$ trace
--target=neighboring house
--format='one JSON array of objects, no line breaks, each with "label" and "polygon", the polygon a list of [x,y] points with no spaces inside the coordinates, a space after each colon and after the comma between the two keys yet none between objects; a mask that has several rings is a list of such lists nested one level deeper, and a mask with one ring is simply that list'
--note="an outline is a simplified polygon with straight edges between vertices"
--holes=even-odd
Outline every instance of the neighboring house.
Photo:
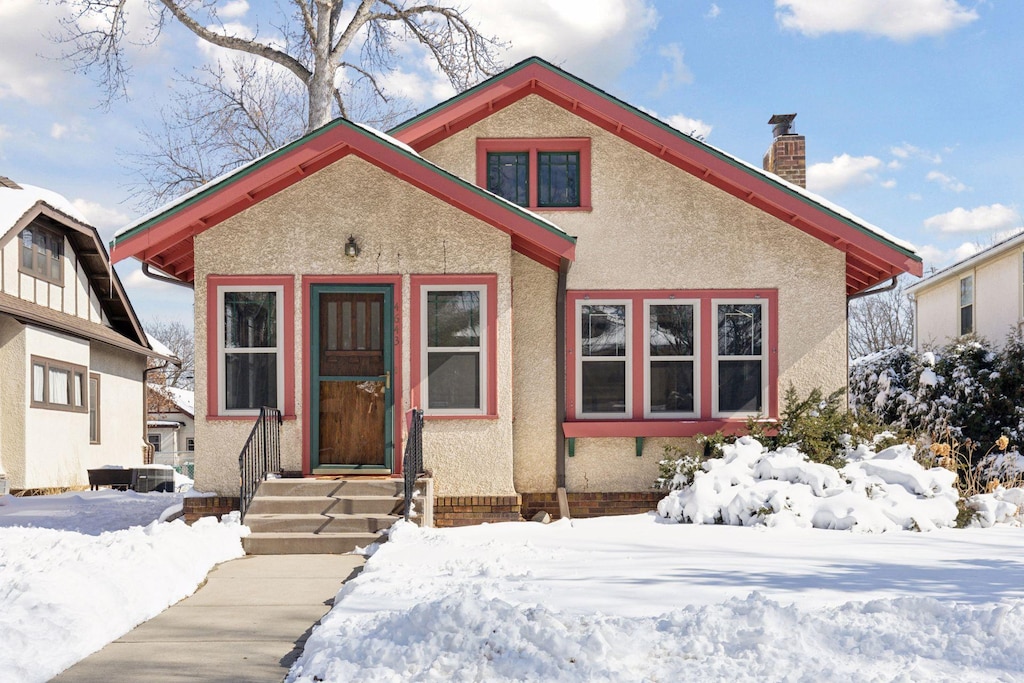
[{"label": "neighboring house", "polygon": [[[441,524],[508,518],[555,506],[556,490],[565,488],[574,515],[651,508],[657,496],[650,491],[665,447],[703,433],[741,430],[748,416],[778,416],[780,393],[791,384],[801,393],[846,385],[846,297],[922,265],[912,248],[789,182],[709,146],[535,57],[402,124],[387,136],[341,118],[125,227],[114,240],[113,259],[137,258],[196,287],[196,432],[203,445],[195,486],[225,496],[238,496],[237,457],[261,404],[281,408],[284,468],[304,475],[399,472],[407,409],[425,410],[424,459],[434,479],[435,519]],[[768,160],[803,171],[803,137],[788,133],[792,116],[783,116]]]},{"label": "neighboring house", "polygon": [[194,391],[149,383],[148,388],[150,395],[146,438],[154,448],[154,463],[174,466],[178,471],[191,477],[194,473],[195,438],[194,401]]},{"label": "neighboring house", "polygon": [[148,356],[161,356],[152,350],[94,227],[89,226],[63,197],[43,189],[20,185],[0,176],[0,462],[14,490],[87,486],[87,469],[111,465],[142,464],[144,416],[143,374]]},{"label": "neighboring house", "polygon": [[1001,347],[1009,334],[1019,328],[1024,320],[1024,234],[1018,234],[921,280],[907,289],[914,303],[915,345],[918,349],[939,347],[966,334],[975,334],[983,337],[997,347]]}]

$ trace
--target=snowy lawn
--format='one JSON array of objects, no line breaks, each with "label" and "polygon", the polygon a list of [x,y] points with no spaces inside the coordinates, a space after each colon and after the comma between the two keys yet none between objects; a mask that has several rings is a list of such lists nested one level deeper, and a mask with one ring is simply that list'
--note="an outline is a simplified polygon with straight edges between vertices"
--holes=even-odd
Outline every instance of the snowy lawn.
[{"label": "snowy lawn", "polygon": [[346,585],[291,672],[289,681],[626,681],[1024,681],[1024,530],[1018,527],[867,534],[831,530],[675,524],[651,514],[625,517],[536,523],[511,523],[447,530],[424,530],[401,523],[371,558],[362,574]]},{"label": "snowy lawn", "polygon": [[181,506],[183,494],[122,492],[106,490],[24,498],[0,496],[0,671],[2,680],[24,682],[47,680],[195,591],[214,564],[243,555],[240,539],[246,529],[235,522],[219,523],[212,517],[189,527],[179,520],[170,523],[157,521]]}]

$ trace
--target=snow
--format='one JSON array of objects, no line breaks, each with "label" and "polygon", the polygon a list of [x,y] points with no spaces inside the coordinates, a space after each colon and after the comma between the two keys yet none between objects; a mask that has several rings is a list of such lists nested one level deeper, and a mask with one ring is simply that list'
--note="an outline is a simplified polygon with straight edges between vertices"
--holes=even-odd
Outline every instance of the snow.
[{"label": "snow", "polygon": [[[195,398],[194,391],[164,385],[150,384],[151,388],[166,395],[177,407],[190,415],[195,415]],[[175,426],[181,424],[176,422]]]},{"label": "snow", "polygon": [[155,352],[163,356],[171,358],[177,358],[176,354],[168,347],[164,343],[147,333],[147,338],[149,342],[151,349]]},{"label": "snow", "polygon": [[288,681],[641,681],[1024,681],[1024,650],[1020,646],[1024,612],[1024,534],[1019,527],[863,534],[815,529],[672,524],[652,514],[549,523],[507,523],[438,531],[399,523],[356,578],[345,585],[288,676]]},{"label": "snow", "polygon": [[20,185],[21,189],[16,189],[0,186],[0,234],[16,224],[21,217],[40,201],[82,223],[88,224],[84,218],[66,198],[55,192],[30,185]]},{"label": "snow", "polygon": [[183,494],[102,491],[22,498],[0,496],[0,643],[0,667],[4,680],[26,682],[45,681],[195,591],[215,564],[244,555],[240,540],[247,530],[235,520],[207,518],[187,527],[182,521],[158,522],[181,507]]}]

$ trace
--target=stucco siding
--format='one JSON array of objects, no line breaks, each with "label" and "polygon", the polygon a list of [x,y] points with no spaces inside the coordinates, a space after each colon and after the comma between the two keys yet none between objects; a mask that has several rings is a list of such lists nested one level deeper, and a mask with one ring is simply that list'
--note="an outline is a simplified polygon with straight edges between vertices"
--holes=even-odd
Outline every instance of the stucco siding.
[{"label": "stucco siding", "polygon": [[557,273],[519,254],[513,254],[513,411],[514,485],[518,492],[545,492],[554,490],[556,485],[556,433],[561,427],[556,416],[556,341],[555,308],[557,284]]},{"label": "stucco siding", "polygon": [[[580,239],[568,278],[569,290],[600,289],[778,289],[778,389],[780,397],[791,383],[802,395],[819,386],[826,392],[845,386],[847,355],[844,253],[680,170],[608,132],[539,97],[531,95],[425,150],[423,156],[473,182],[476,177],[476,139],[481,138],[590,137],[592,211],[537,211]],[[656,462],[665,443],[649,438],[642,458],[636,458],[633,438],[580,438],[567,470],[569,490],[587,491],[639,490],[650,486],[657,471]],[[529,460],[517,468],[517,482],[540,481],[550,477],[547,462]]]},{"label": "stucco siding", "polygon": [[[90,468],[100,467],[107,464],[115,464],[127,467],[137,466],[143,464],[143,424],[145,412],[142,376],[146,366],[145,357],[94,341],[91,345],[91,356],[90,371],[100,374],[100,443],[88,445],[86,462]],[[88,428],[84,440],[88,444]]]},{"label": "stucco siding", "polygon": [[25,326],[6,315],[0,314],[0,376],[3,380],[0,384],[0,466],[7,473],[11,488],[22,488],[25,475],[25,414],[27,403],[26,377],[24,369],[27,364],[25,341]]},{"label": "stucco siding", "polygon": [[[196,439],[203,445],[196,462],[196,485],[199,490],[238,495],[237,456],[251,427],[251,420],[210,420],[206,384],[217,380],[207,376],[207,322],[205,318],[208,274],[295,275],[295,338],[296,418],[287,420],[282,431],[283,467],[300,470],[303,444],[302,419],[304,400],[301,378],[309,342],[302,338],[302,275],[401,275],[402,326],[395,362],[401,369],[403,392],[396,400],[396,420],[410,407],[410,274],[497,274],[497,419],[428,419],[424,432],[425,466],[436,474],[436,495],[508,495],[514,492],[512,464],[511,325],[512,315],[510,238],[499,230],[483,223],[444,202],[355,157],[347,157],[196,237],[196,366]],[[343,249],[349,235],[355,236],[363,251],[358,258],[345,257]]]}]

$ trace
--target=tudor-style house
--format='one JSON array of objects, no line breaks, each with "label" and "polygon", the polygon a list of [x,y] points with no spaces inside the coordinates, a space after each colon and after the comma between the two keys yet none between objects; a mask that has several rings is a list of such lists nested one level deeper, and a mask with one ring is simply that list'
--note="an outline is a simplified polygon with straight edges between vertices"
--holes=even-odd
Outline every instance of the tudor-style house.
[{"label": "tudor-style house", "polygon": [[63,196],[0,176],[0,465],[12,490],[70,488],[88,485],[87,470],[110,465],[130,466],[143,464],[145,408],[142,377],[149,357],[170,359],[153,350],[113,269],[98,234]]},{"label": "tudor-style house", "polygon": [[[436,524],[527,517],[540,508],[557,512],[556,492],[562,489],[574,516],[654,508],[652,487],[665,446],[719,430],[740,431],[749,416],[775,418],[785,388],[834,390],[846,385],[846,297],[905,272],[920,273],[921,261],[909,246],[770,171],[759,169],[700,141],[538,58],[529,59],[402,124],[385,135],[341,118],[124,228],[115,239],[114,261],[135,257],[196,288],[196,435],[204,445],[196,466],[196,488],[237,497],[237,455],[262,404],[283,410],[282,468],[303,476],[399,473],[408,409],[424,410],[423,453],[432,480]],[[805,146],[788,115],[775,118],[776,134],[767,162],[799,182]]]}]

